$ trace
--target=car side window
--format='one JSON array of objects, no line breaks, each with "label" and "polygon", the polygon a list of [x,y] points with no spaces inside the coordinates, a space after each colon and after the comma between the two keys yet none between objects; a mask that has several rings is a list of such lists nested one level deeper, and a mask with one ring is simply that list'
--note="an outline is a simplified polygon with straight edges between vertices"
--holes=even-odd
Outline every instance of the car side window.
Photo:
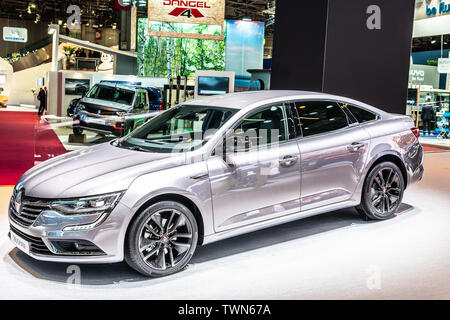
[{"label": "car side window", "polygon": [[378,115],[374,113],[364,109],[354,106],[346,104],[344,106],[346,107],[357,120],[359,123],[363,123],[376,120],[378,119]]},{"label": "car side window", "polygon": [[349,120],[347,115],[337,103],[326,101],[313,101],[309,102],[295,102],[295,110],[298,116],[297,120],[298,122],[298,126],[301,127],[304,138],[305,137],[322,134],[338,130],[343,129],[349,126]]},{"label": "car side window", "polygon": [[152,102],[157,100],[157,96],[155,92],[151,90],[148,90],[149,101],[153,101]]},{"label": "car side window", "polygon": [[147,106],[146,95],[144,91],[140,90],[136,92],[137,97],[136,100],[134,111],[139,113],[144,112]]},{"label": "car side window", "polygon": [[287,140],[287,133],[284,106],[281,104],[267,107],[255,113],[245,117],[235,128],[234,134],[238,136],[244,136],[249,138],[253,146],[257,146],[259,147],[279,142],[283,142]]}]

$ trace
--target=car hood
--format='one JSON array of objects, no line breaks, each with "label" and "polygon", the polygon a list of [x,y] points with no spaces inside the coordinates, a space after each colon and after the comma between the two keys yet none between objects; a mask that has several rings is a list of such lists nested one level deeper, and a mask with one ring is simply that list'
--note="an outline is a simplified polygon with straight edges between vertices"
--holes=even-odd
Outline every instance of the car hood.
[{"label": "car hood", "polygon": [[86,106],[87,107],[99,109],[106,108],[110,109],[114,109],[118,111],[130,111],[132,108],[132,106],[118,103],[110,101],[97,99],[87,98],[85,97],[80,100],[79,103]]},{"label": "car hood", "polygon": [[26,172],[19,181],[17,187],[24,187],[26,196],[49,199],[62,198],[70,198],[83,196],[96,195],[125,190],[129,187],[133,180],[141,175],[186,164],[185,154],[147,153],[120,148],[107,143],[72,152],[53,158],[38,165]]}]

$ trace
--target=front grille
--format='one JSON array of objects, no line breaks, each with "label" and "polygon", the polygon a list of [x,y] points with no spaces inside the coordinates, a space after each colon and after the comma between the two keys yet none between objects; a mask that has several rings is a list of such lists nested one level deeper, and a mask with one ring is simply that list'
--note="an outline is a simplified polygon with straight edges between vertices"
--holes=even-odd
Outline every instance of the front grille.
[{"label": "front grille", "polygon": [[[117,115],[117,113],[115,113],[119,111],[105,109],[92,107],[88,106],[85,105],[85,109],[84,107],[83,111],[96,115]],[[100,114],[99,112],[100,109]]]},{"label": "front grille", "polygon": [[9,209],[10,217],[15,221],[24,226],[31,226],[43,211],[51,209],[50,205],[48,202],[38,199],[24,196],[22,202],[22,207],[21,212],[17,212],[14,202],[14,195],[10,201],[10,205]]},{"label": "front grille", "polygon": [[48,255],[53,255],[53,254],[47,247],[41,238],[36,237],[28,235],[22,232],[11,225],[10,226],[10,230],[28,242],[29,242],[30,246],[30,252],[35,253],[33,254]]}]

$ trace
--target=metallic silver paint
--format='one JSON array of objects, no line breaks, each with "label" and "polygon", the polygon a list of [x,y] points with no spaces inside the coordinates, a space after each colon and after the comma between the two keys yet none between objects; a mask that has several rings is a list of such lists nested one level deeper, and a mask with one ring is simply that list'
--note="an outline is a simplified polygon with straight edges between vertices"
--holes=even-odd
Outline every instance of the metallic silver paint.
[{"label": "metallic silver paint", "polygon": [[[124,240],[129,225],[134,216],[149,202],[159,196],[175,195],[185,198],[197,207],[204,228],[203,241],[204,245],[212,242],[298,219],[359,204],[365,178],[373,164],[382,157],[388,155],[397,157],[405,166],[407,185],[420,181],[423,171],[423,149],[410,129],[415,126],[408,117],[390,114],[354,100],[325,94],[294,91],[263,91],[213,97],[201,100],[202,105],[235,108],[239,110],[200,150],[183,154],[166,154],[146,153],[117,148],[109,144],[104,144],[63,155],[42,163],[25,173],[17,185],[24,188],[27,196],[48,199],[83,197],[121,191],[126,191],[116,207],[98,227],[87,231],[62,231],[65,226],[76,223],[85,224],[101,218],[97,216],[81,216],[68,218],[56,212],[44,212],[31,227],[24,227],[10,219],[11,224],[24,233],[41,238],[48,244],[53,239],[85,239],[91,241],[107,254],[102,256],[32,256],[39,260],[79,263],[97,263],[122,261],[124,257]],[[281,144],[275,155],[265,150],[260,155],[263,165],[245,162],[239,155],[233,160],[237,166],[233,168],[225,164],[220,156],[214,155],[213,151],[226,132],[248,113],[265,105],[294,101],[308,101],[312,100],[330,100],[362,107],[380,115],[380,120],[315,137],[302,138]],[[288,155],[299,159],[287,167],[274,165]],[[355,150],[347,148],[353,143],[361,143],[362,147]],[[260,175],[263,169],[268,176]],[[198,100],[187,104],[199,104]]]}]

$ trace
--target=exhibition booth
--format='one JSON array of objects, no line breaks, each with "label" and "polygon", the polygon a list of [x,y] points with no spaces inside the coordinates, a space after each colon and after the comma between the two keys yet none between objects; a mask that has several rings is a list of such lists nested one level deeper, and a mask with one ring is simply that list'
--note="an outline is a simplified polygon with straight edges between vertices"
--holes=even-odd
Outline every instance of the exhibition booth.
[{"label": "exhibition booth", "polygon": [[[450,147],[450,125],[450,43],[450,13],[445,9],[447,5],[444,1],[433,0],[431,1],[417,1],[414,20],[413,42],[408,90],[407,114],[413,118],[416,124],[422,131],[422,142],[428,145],[439,147]],[[425,106],[426,112],[422,111]]]}]

